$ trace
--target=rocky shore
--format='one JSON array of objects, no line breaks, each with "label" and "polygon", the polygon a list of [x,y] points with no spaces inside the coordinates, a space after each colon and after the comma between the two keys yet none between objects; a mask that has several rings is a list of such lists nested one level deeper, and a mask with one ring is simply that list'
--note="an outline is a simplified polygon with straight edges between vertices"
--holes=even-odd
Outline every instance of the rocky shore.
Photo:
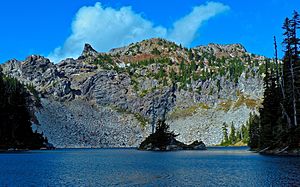
[{"label": "rocky shore", "polygon": [[258,151],[257,152],[263,155],[269,155],[286,156],[300,156],[300,148],[296,148],[282,147],[284,148],[280,148],[268,149],[268,148]]},{"label": "rocky shore", "polygon": [[200,142],[196,141],[188,145],[178,141],[175,139],[171,141],[170,144],[165,145],[160,147],[154,145],[151,141],[147,140],[143,142],[142,143],[138,149],[140,150],[151,151],[169,151],[186,150],[206,150],[206,148],[205,144],[201,141]]}]

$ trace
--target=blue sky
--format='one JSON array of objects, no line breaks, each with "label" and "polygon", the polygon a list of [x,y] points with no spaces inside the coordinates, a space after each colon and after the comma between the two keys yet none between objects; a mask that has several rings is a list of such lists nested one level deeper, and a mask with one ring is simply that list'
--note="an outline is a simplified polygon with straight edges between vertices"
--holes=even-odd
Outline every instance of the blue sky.
[{"label": "blue sky", "polygon": [[177,0],[146,0],[122,0],[118,1],[112,0],[32,0],[12,0],[0,2],[0,19],[1,23],[0,36],[0,63],[13,58],[21,60],[32,54],[40,54],[51,58],[54,62],[66,57],[77,57],[80,53],[85,42],[91,43],[98,51],[106,51],[113,47],[118,47],[133,42],[152,37],[163,37],[189,47],[211,43],[227,44],[232,43],[242,43],[249,52],[260,54],[270,57],[273,55],[273,35],[277,36],[280,43],[282,38],[282,24],[285,17],[290,16],[293,10],[300,11],[300,3],[295,0],[272,0],[264,1],[254,0],[250,1],[232,0],[217,0],[213,1],[191,0],[187,1]]}]

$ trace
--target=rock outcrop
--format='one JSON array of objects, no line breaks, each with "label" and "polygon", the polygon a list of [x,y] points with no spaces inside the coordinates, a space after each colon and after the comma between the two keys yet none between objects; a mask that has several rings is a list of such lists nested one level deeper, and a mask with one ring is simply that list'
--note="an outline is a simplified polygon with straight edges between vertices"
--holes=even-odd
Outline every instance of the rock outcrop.
[{"label": "rock outcrop", "polygon": [[79,59],[83,59],[89,57],[96,57],[98,56],[98,52],[94,49],[93,48],[90,44],[85,44],[84,49],[80,57],[79,58]]},{"label": "rock outcrop", "polygon": [[42,108],[36,108],[35,113],[37,121],[34,127],[45,134],[55,147],[105,147],[138,146],[144,138],[150,134],[152,128],[151,124],[166,116],[167,122],[171,124],[170,128],[181,135],[177,139],[183,143],[188,144],[200,139],[208,145],[218,144],[222,139],[222,126],[223,122],[232,123],[238,128],[247,121],[250,112],[256,112],[262,99],[263,87],[262,82],[263,74],[260,69],[267,58],[249,53],[240,44],[226,45],[213,44],[187,49],[165,40],[156,38],[136,43],[122,48],[114,49],[107,53],[99,53],[86,43],[81,56],[77,59],[66,59],[57,64],[52,63],[49,59],[38,55],[33,55],[22,61],[13,59],[1,65],[5,74],[16,78],[26,84],[31,85],[35,88],[41,99]]}]

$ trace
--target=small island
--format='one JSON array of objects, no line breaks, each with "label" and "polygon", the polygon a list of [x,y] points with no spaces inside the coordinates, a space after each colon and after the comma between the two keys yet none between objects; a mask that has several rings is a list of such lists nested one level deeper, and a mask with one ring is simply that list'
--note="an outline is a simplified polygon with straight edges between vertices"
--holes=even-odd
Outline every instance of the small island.
[{"label": "small island", "polygon": [[140,145],[138,149],[140,150],[151,151],[165,151],[186,150],[206,150],[206,148],[205,144],[201,141],[195,141],[191,144],[188,145],[181,142],[175,139],[178,135],[171,131],[169,131],[169,126],[170,125],[166,124],[165,120],[158,120],[156,127],[156,131],[148,136]]}]

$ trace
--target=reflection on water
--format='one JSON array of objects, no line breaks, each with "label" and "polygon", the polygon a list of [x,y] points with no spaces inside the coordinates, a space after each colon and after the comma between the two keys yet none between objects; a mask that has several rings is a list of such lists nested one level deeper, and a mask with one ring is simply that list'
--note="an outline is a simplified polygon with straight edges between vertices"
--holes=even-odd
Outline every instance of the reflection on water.
[{"label": "reflection on water", "polygon": [[0,186],[113,186],[117,185],[126,186],[144,185],[155,186],[266,186],[300,186],[299,173],[300,175],[300,158],[294,157],[286,157],[264,156],[253,153],[247,151],[247,148],[219,148],[210,148],[206,151],[183,151],[162,153],[160,152],[143,152],[132,149],[74,149],[47,151],[35,151],[19,153],[0,154]]}]

